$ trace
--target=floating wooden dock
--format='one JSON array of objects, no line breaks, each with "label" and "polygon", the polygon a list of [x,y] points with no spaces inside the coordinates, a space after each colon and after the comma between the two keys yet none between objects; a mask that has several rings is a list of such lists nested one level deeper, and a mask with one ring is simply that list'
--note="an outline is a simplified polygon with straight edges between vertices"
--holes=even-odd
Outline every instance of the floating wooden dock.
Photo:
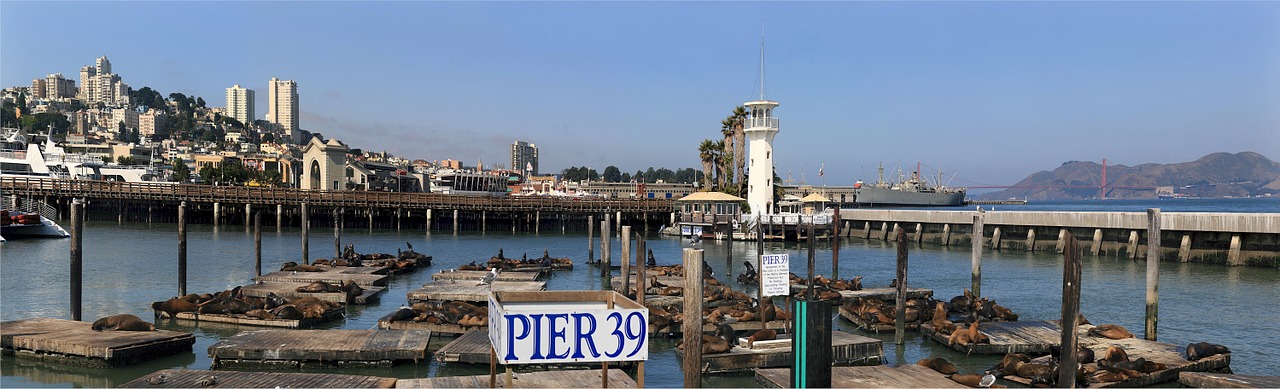
[{"label": "floating wooden dock", "polygon": [[[758,321],[747,321],[745,322],[737,322],[729,323],[730,327],[739,332],[753,333],[761,328],[761,323]],[[650,324],[649,327],[650,334],[682,334],[682,328],[679,326],[670,326],[660,330],[656,329],[654,325]],[[779,333],[785,333],[788,328],[788,322],[784,320],[776,320],[766,323],[768,329],[776,330]],[[711,333],[716,331],[716,326],[706,322],[703,327],[703,331],[707,333]]]},{"label": "floating wooden dock", "polygon": [[[725,353],[703,355],[703,372],[708,374],[739,372],[759,368],[770,368],[788,366],[794,363],[790,347],[772,348],[757,350],[751,350],[743,347],[736,346]],[[840,331],[832,331],[832,363],[836,365],[878,365],[882,359],[882,341],[867,337]],[[683,359],[683,352],[676,352],[677,359]]]},{"label": "floating wooden dock", "polygon": [[[958,344],[948,345],[949,336],[936,332],[931,324],[927,322],[919,325],[919,329],[925,336],[957,351],[968,353],[989,354],[1023,353],[1032,354],[1049,354],[1051,347],[1061,343],[1061,332],[1060,321],[1021,321],[1017,322],[980,322],[979,331],[990,338],[990,343],[962,346]],[[1078,341],[1081,346],[1092,346],[1098,338],[1085,335],[1087,326],[1078,329]]]},{"label": "floating wooden dock", "polygon": [[[854,314],[841,305],[838,309],[839,316],[855,324],[860,330],[877,333],[882,332],[892,332],[896,330],[894,324],[888,324],[868,321]],[[921,323],[915,322],[905,324],[905,330],[916,330],[920,328]]]},{"label": "floating wooden dock", "polygon": [[[447,344],[435,352],[435,360],[442,362],[458,363],[481,364],[488,364],[490,360],[490,350],[492,346],[487,331],[471,331],[463,334],[453,341]],[[487,376],[485,376],[485,385],[488,385]]]},{"label": "floating wooden dock", "polygon": [[200,314],[193,312],[177,312],[175,319],[205,322],[213,322],[243,325],[298,329],[310,328],[318,324],[343,318],[345,314],[345,306],[328,310],[320,318],[306,318],[297,320],[283,319],[262,319],[254,318],[243,315],[211,314]]},{"label": "floating wooden dock", "polygon": [[[966,388],[966,387],[929,368],[913,364],[897,366],[878,365],[874,366],[836,366],[831,369],[831,387],[848,388]],[[788,368],[755,369],[755,379],[757,383],[766,388],[789,388],[790,372]]]},{"label": "floating wooden dock", "polygon": [[411,301],[429,301],[433,300],[442,301],[488,302],[490,291],[540,291],[546,289],[546,281],[495,281],[490,285],[484,285],[477,282],[465,281],[452,282],[448,281],[433,281],[407,293],[407,298]]},{"label": "floating wooden dock", "polygon": [[360,296],[356,296],[352,301],[348,301],[346,293],[341,292],[319,293],[311,293],[297,292],[296,288],[307,286],[310,282],[263,282],[244,286],[241,290],[244,294],[253,297],[265,297],[271,293],[284,297],[314,297],[322,300],[346,304],[363,305],[377,302],[381,293],[385,292],[385,287],[363,286],[364,291]]},{"label": "floating wooden dock", "polygon": [[[1101,358],[1109,346],[1118,346],[1123,348],[1130,359],[1144,358],[1149,361],[1165,364],[1168,368],[1126,380],[1113,382],[1091,383],[1090,387],[1141,387],[1177,381],[1181,372],[1198,372],[1215,371],[1229,366],[1231,354],[1220,354],[1207,357],[1194,362],[1186,360],[1183,355],[1186,347],[1134,338],[1115,340],[1093,336],[1080,336],[1080,343],[1094,351],[1096,357]],[[1005,379],[1025,385],[1029,384],[1030,380],[1015,376],[1006,376]],[[1047,355],[1032,360],[1038,363],[1047,363],[1051,357]],[[1095,362],[1083,366],[1097,365]],[[1093,327],[1084,324],[1085,329]]]},{"label": "floating wooden dock", "polygon": [[[468,281],[479,282],[479,280],[491,272],[485,271],[463,270],[448,270],[432,274],[432,280],[438,281],[447,280]],[[543,276],[541,273],[533,272],[521,272],[510,271],[506,272],[499,272],[495,281],[536,281]]]},{"label": "floating wooden dock", "polygon": [[238,333],[209,347],[208,353],[213,359],[212,368],[251,368],[274,369],[375,367],[388,367],[401,362],[416,363],[425,360],[429,354],[427,350],[431,334],[427,331],[407,330],[259,330]]},{"label": "floating wooden dock", "polygon": [[[514,373],[513,388],[577,388],[600,387],[602,382],[601,370],[597,369],[588,370],[561,370]],[[453,376],[415,379],[401,379],[396,383],[396,388],[489,388],[490,376],[486,375],[472,375],[470,376]],[[638,385],[628,374],[621,370],[610,369],[608,376],[608,388],[634,388]],[[505,388],[505,377],[501,372],[496,379],[496,387]]]},{"label": "floating wooden dock", "polygon": [[4,355],[33,358],[61,363],[97,367],[114,367],[125,366],[184,352],[191,352],[195,337],[190,333],[163,330],[157,331],[93,331],[91,322],[44,318],[34,318],[0,323],[0,345]]},{"label": "floating wooden dock", "polygon": [[1178,382],[1185,387],[1210,388],[1280,388],[1280,376],[1262,376],[1196,372],[1189,372],[1185,371],[1178,373]]},{"label": "floating wooden dock", "polygon": [[286,387],[307,388],[394,388],[398,380],[394,378],[357,375],[337,374],[268,372],[215,371],[205,370],[166,369],[151,373],[122,385],[123,388],[199,388],[201,380],[208,380],[211,376],[218,382],[210,387],[247,388],[282,388]]},{"label": "floating wooden dock", "polygon": [[378,324],[378,329],[413,330],[421,330],[430,331],[433,336],[444,335],[458,335],[477,330],[483,331],[487,330],[487,325],[483,326],[466,327],[456,324],[435,324],[427,322],[419,322],[403,320],[399,321],[389,321],[388,319],[394,312],[379,319]]},{"label": "floating wooden dock", "polygon": [[370,286],[385,286],[390,276],[384,274],[387,267],[328,267],[320,266],[327,271],[319,272],[309,272],[279,271],[266,274],[255,278],[259,281],[280,282],[292,282],[309,283],[319,281],[335,284],[341,284],[347,281],[351,281],[363,287]]},{"label": "floating wooden dock", "polygon": [[[897,289],[888,287],[879,287],[877,288],[866,288],[856,291],[839,291],[843,300],[849,300],[855,298],[867,298],[885,300],[896,300]],[[906,291],[906,298],[911,299],[932,297],[935,292],[931,289],[907,287]],[[791,284],[791,291],[793,294],[799,291],[806,290],[808,286],[797,284]]]}]

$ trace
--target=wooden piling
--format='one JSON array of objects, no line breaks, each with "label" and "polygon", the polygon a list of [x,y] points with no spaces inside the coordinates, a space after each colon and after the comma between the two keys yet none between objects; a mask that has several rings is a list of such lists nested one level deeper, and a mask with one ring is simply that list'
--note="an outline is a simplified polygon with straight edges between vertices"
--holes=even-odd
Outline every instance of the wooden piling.
[{"label": "wooden piling", "polygon": [[1128,248],[1128,258],[1132,260],[1138,258],[1138,248],[1139,234],[1138,230],[1131,230],[1129,235]]},{"label": "wooden piling", "polygon": [[983,245],[984,237],[983,233],[984,213],[980,211],[973,216],[972,250],[971,261],[971,289],[975,297],[981,296],[981,259],[983,251]]},{"label": "wooden piling", "polygon": [[600,265],[601,271],[601,275],[605,277],[609,276],[611,264],[611,231],[612,215],[606,211],[604,221],[601,225],[601,260]]},{"label": "wooden piling", "polygon": [[1100,229],[1095,229],[1093,237],[1093,244],[1091,248],[1092,254],[1093,256],[1097,256],[1100,254],[1101,250],[1103,234],[1102,229],[1098,228]]},{"label": "wooden piling", "polygon": [[1035,250],[1036,235],[1036,231],[1033,226],[1028,228],[1027,237],[1025,243],[1027,247],[1027,252],[1034,252]]},{"label": "wooden piling", "polygon": [[944,247],[949,247],[950,242],[951,228],[949,222],[948,224],[944,224],[943,228],[942,237],[942,243]]},{"label": "wooden piling", "polygon": [[1185,262],[1189,261],[1190,257],[1190,252],[1192,240],[1191,232],[1187,232],[1182,235],[1178,256],[1180,262]]},{"label": "wooden piling", "polygon": [[1061,331],[1060,356],[1061,366],[1071,367],[1059,369],[1057,382],[1060,387],[1075,387],[1077,362],[1076,351],[1078,346],[1077,319],[1079,311],[1081,280],[1081,247],[1071,234],[1067,234],[1064,241],[1063,256],[1064,260],[1063,279]]},{"label": "wooden piling", "polygon": [[453,209],[453,216],[452,220],[453,224],[453,230],[455,233],[458,232],[459,226],[459,222],[458,218],[459,214],[459,210],[455,209],[454,211]]},{"label": "wooden piling", "polygon": [[918,223],[915,225],[914,236],[914,240],[917,245],[922,245],[923,241],[924,226],[923,223]]},{"label": "wooden piling", "polygon": [[1060,253],[1063,251],[1065,235],[1067,235],[1067,229],[1060,226],[1057,240],[1055,246],[1055,252]]},{"label": "wooden piling", "polygon": [[254,213],[253,217],[254,229],[253,227],[254,239],[255,265],[255,274],[258,278],[262,276],[262,256],[261,227],[261,211]]},{"label": "wooden piling", "polygon": [[588,234],[588,263],[593,263],[595,258],[594,257],[594,215],[589,214],[587,217],[588,226],[587,230]]},{"label": "wooden piling", "polygon": [[283,204],[277,204],[276,211],[276,223],[275,223],[278,231],[282,225],[283,221]]},{"label": "wooden piling", "polygon": [[301,238],[302,244],[302,259],[305,264],[309,264],[309,228],[310,222],[308,204],[305,200],[301,205],[301,222],[302,234]]},{"label": "wooden piling", "polygon": [[334,243],[335,253],[333,259],[341,258],[341,234],[340,230],[341,224],[341,217],[338,209],[333,209],[333,229]]},{"label": "wooden piling", "polygon": [[1152,341],[1157,341],[1158,303],[1158,292],[1159,270],[1161,239],[1161,230],[1160,219],[1161,212],[1159,208],[1151,208],[1147,210],[1148,222],[1146,277],[1145,339]]},{"label": "wooden piling", "polygon": [[[807,284],[806,301],[810,302],[815,301],[814,280],[815,282],[815,256],[816,246],[814,236],[814,225],[812,222],[807,225],[808,246],[807,265],[808,271]],[[694,311],[698,313],[702,311]]]},{"label": "wooden piling", "polygon": [[623,295],[630,295],[630,286],[631,254],[631,226],[622,226],[621,245],[621,268],[623,291]]},{"label": "wooden piling", "polygon": [[82,242],[84,211],[84,204],[82,200],[77,199],[72,202],[71,209],[71,237],[69,258],[70,262],[70,286],[70,300],[71,320],[81,321],[82,293],[82,267],[83,251]]},{"label": "wooden piling", "polygon": [[903,345],[905,338],[905,325],[906,291],[908,264],[908,251],[906,233],[900,229],[895,240],[897,244],[896,291],[896,307],[895,334],[895,345]]},{"label": "wooden piling", "polygon": [[[683,337],[683,371],[684,375],[683,386],[687,388],[702,388],[702,338],[697,335],[702,333],[702,325],[699,314],[693,315],[682,323],[682,333],[689,335]],[[683,263],[685,274],[683,294],[684,298],[684,312],[699,313],[703,311],[702,305],[703,285],[702,265],[704,252],[696,249],[686,248],[683,251]]]},{"label": "wooden piling", "polygon": [[[763,295],[763,266],[764,244],[764,235],[763,226],[757,223],[757,286],[757,297],[760,321],[761,325],[761,330],[767,329],[767,320],[765,320],[765,305],[766,301]],[[768,304],[772,304],[771,299]]]},{"label": "wooden piling", "polygon": [[1002,231],[1001,227],[997,226],[993,230],[993,235],[991,243],[992,250],[998,251],[1001,249],[1002,239]]},{"label": "wooden piling", "polygon": [[252,212],[251,210],[252,206],[251,204],[245,204],[245,214],[244,212],[245,220],[245,225],[246,229],[250,227],[251,218]]},{"label": "wooden piling", "polygon": [[[636,249],[636,277],[635,281],[636,289],[635,300],[643,305],[645,300],[647,266],[646,247],[647,245],[645,240],[640,238],[638,233],[636,239],[637,246]],[[641,372],[639,381],[643,375]]]},{"label": "wooden piling", "polygon": [[213,206],[213,224],[216,228],[219,224],[220,214],[221,214],[220,209],[220,203],[214,201]]},{"label": "wooden piling", "polygon": [[178,215],[178,233],[179,237],[178,248],[178,296],[185,296],[187,293],[186,283],[187,265],[187,222],[186,215],[187,205],[186,201],[182,201],[179,206]]},{"label": "wooden piling", "polygon": [[1227,259],[1228,265],[1233,266],[1237,266],[1245,264],[1240,259],[1242,244],[1241,235],[1237,233],[1232,235],[1230,240]]},{"label": "wooden piling", "polygon": [[834,211],[831,238],[832,252],[832,280],[839,280],[839,267],[840,223],[840,208],[836,207]]}]

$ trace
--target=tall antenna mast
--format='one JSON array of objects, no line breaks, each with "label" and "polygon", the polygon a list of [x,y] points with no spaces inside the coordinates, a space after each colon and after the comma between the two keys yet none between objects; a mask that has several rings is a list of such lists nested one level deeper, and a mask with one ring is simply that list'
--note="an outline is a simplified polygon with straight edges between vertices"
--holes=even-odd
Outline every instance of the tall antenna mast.
[{"label": "tall antenna mast", "polygon": [[761,28],[760,58],[760,100],[763,101],[765,100],[765,77],[764,44],[764,22],[762,19]]}]

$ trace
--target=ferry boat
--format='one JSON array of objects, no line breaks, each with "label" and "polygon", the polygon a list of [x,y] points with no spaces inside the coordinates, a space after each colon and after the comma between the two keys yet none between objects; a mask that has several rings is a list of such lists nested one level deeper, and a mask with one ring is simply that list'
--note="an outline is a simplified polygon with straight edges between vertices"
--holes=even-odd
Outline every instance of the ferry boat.
[{"label": "ferry boat", "polygon": [[103,165],[101,161],[87,156],[67,154],[46,135],[43,145],[32,141],[18,129],[5,129],[4,139],[0,141],[0,174],[10,176],[67,179],[83,179],[96,180],[101,179],[100,169]]},{"label": "ferry boat", "polygon": [[854,186],[856,195],[855,202],[861,206],[958,206],[963,205],[966,193],[966,188],[952,188],[941,185],[941,175],[936,183],[931,183],[921,177],[919,166],[906,180],[902,178],[899,170],[899,179],[893,183],[884,182],[883,165],[879,166],[879,179],[876,184],[864,185],[861,181],[857,181]]}]

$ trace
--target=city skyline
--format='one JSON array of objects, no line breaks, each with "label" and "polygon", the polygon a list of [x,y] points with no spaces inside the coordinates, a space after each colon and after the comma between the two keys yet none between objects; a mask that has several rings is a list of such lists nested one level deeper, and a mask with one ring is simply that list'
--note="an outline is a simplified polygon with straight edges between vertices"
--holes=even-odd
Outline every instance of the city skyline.
[{"label": "city skyline", "polygon": [[[503,161],[517,138],[539,145],[543,174],[574,166],[618,166],[624,173],[651,168],[700,168],[696,147],[702,139],[720,139],[719,122],[736,106],[758,97],[761,21],[764,29],[767,99],[779,101],[780,130],[774,143],[778,176],[804,178],[811,184],[846,185],[875,178],[875,165],[911,167],[917,162],[958,175],[952,185],[1011,184],[1038,170],[1051,170],[1066,161],[1107,159],[1112,164],[1188,162],[1211,152],[1255,151],[1276,160],[1280,149],[1280,19],[1280,3],[860,3],[145,3],[57,3],[7,2],[0,4],[0,84],[23,87],[51,73],[70,74],[104,55],[129,86],[199,96],[216,106],[229,84],[263,92],[272,76],[297,82],[301,128],[367,150],[386,150],[406,158]],[[136,20],[113,27],[115,39],[97,34],[109,20]],[[54,28],[33,14],[57,14],[65,21]],[[258,98],[256,112],[270,112],[266,99]],[[202,38],[216,30],[219,43]]]}]

